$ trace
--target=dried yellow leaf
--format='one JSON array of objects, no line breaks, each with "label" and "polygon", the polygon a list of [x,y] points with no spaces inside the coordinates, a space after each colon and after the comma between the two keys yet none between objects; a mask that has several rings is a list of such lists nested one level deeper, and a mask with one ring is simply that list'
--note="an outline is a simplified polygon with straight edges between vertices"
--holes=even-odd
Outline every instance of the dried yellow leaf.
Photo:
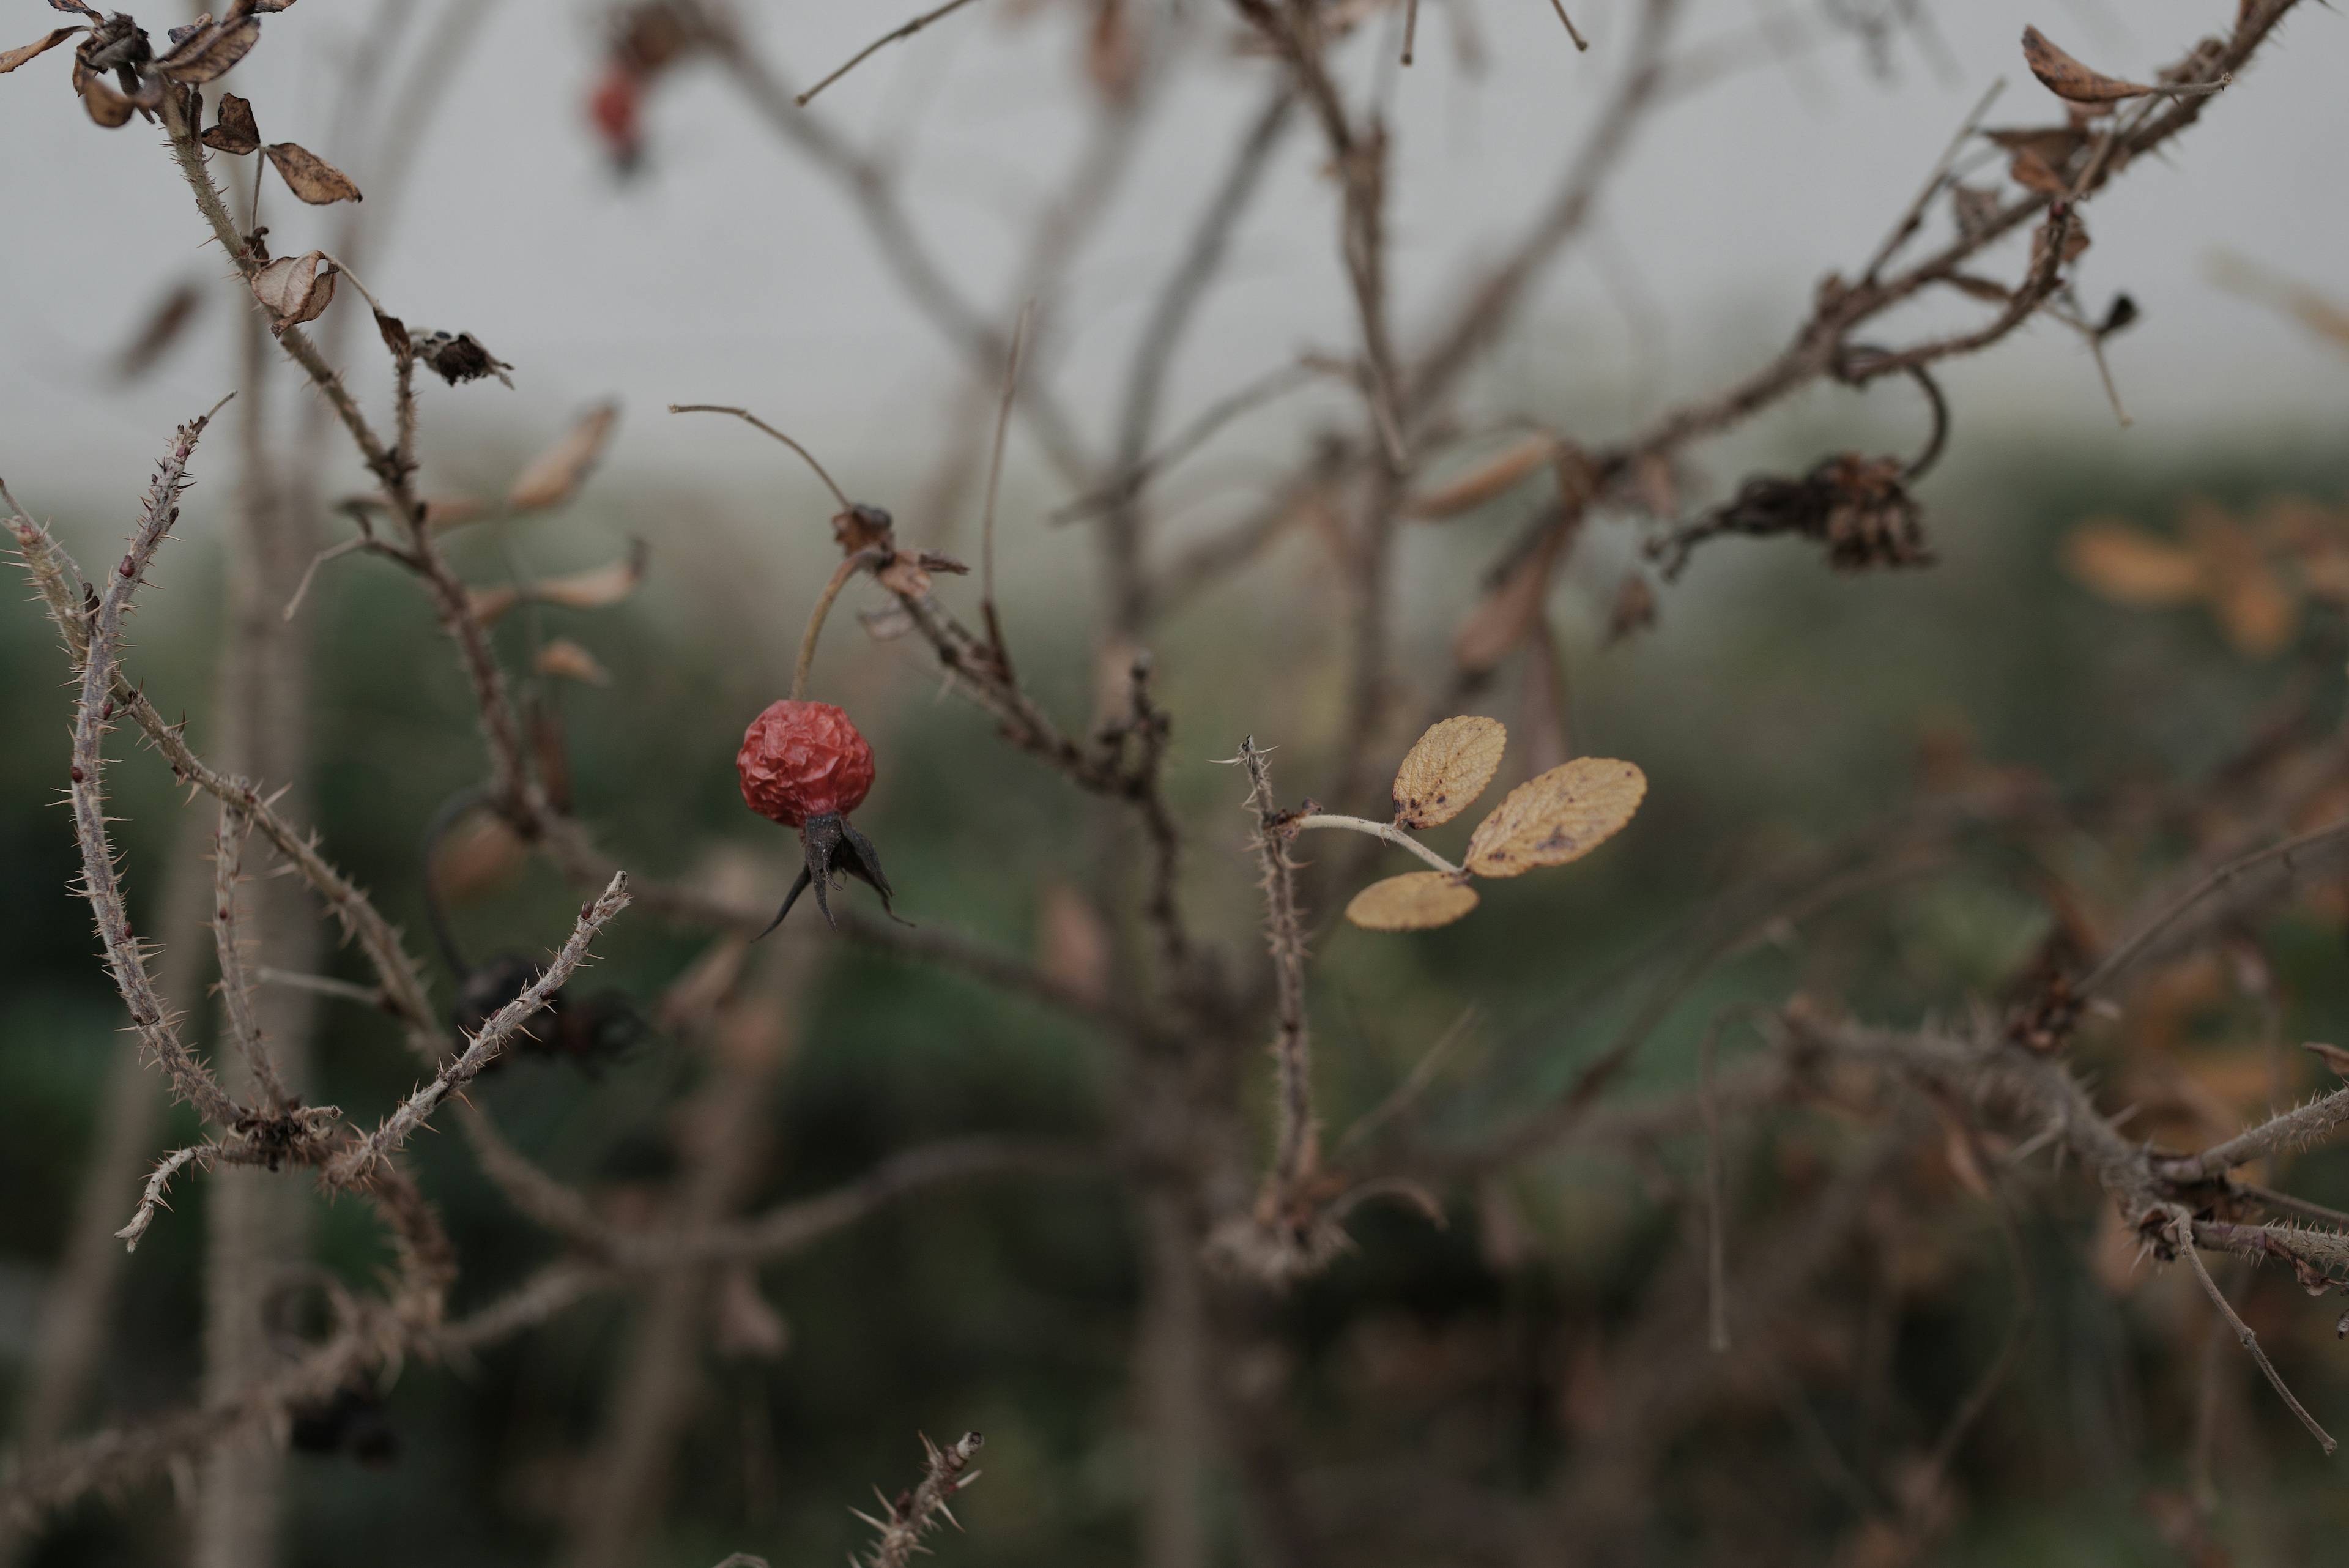
[{"label": "dried yellow leaf", "polygon": [[1464,865],[1476,875],[1491,877],[1512,877],[1536,867],[1562,864],[1580,857],[1621,829],[1636,813],[1646,791],[1646,778],[1639,766],[1620,760],[1584,757],[1556,767],[1518,786],[1474,830]]},{"label": "dried yellow leaf", "polygon": [[1454,923],[1473,909],[1480,899],[1477,892],[1454,875],[1439,871],[1422,871],[1397,876],[1370,885],[1356,895],[1346,909],[1347,918],[1358,926],[1375,930],[1408,930],[1431,929]]},{"label": "dried yellow leaf", "polygon": [[1439,722],[1424,732],[1402,763],[1392,790],[1396,824],[1419,829],[1442,824],[1459,815],[1482,794],[1497,770],[1507,742],[1505,725],[1488,717],[1459,716]]}]

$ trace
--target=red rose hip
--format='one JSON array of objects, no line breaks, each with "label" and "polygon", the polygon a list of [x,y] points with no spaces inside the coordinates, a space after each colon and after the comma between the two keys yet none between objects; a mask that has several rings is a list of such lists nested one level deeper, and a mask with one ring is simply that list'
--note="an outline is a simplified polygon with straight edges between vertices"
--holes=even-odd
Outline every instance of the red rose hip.
[{"label": "red rose hip", "polygon": [[841,875],[854,876],[875,888],[888,911],[892,892],[872,843],[845,821],[845,815],[864,801],[874,780],[873,751],[841,708],[819,702],[783,699],[769,706],[749,726],[737,759],[743,797],[752,810],[781,825],[800,829],[804,864],[775,919],[761,936],[780,926],[802,891],[812,886],[820,909],[833,925],[826,892]]},{"label": "red rose hip", "polygon": [[786,826],[800,827],[812,816],[851,812],[865,798],[874,779],[874,765],[871,748],[840,708],[821,702],[783,700],[771,704],[750,724],[737,760],[744,799],[752,810]]}]

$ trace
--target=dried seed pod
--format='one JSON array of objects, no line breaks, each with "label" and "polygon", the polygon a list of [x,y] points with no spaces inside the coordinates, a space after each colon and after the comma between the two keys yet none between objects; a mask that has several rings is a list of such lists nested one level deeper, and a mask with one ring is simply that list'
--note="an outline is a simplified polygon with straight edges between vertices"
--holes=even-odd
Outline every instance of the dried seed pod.
[{"label": "dried seed pod", "polygon": [[1506,745],[1506,729],[1500,722],[1487,717],[1456,716],[1432,725],[1413,746],[1400,766],[1392,792],[1396,825],[1419,829],[1440,825],[1459,815],[1483,793],[1498,769]]},{"label": "dried seed pod", "polygon": [[1466,869],[1486,877],[1514,877],[1537,867],[1563,864],[1582,857],[1620,830],[1634,816],[1646,793],[1646,776],[1637,765],[1616,759],[1578,758],[1517,786],[1474,831],[1465,861]]}]

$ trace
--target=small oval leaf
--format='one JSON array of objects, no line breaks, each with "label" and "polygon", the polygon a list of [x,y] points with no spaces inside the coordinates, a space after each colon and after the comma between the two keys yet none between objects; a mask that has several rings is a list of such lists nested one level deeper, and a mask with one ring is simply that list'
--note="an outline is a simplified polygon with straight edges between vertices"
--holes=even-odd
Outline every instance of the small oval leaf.
[{"label": "small oval leaf", "polygon": [[1487,877],[1513,877],[1536,867],[1561,864],[1578,858],[1614,835],[1633,817],[1645,794],[1647,780],[1639,766],[1620,760],[1584,757],[1556,767],[1518,786],[1474,830],[1465,864],[1468,870]]},{"label": "small oval leaf", "polygon": [[1347,918],[1360,927],[1377,930],[1416,930],[1448,925],[1468,914],[1480,900],[1477,892],[1457,877],[1439,870],[1404,874],[1370,885],[1356,895],[1346,909]]},{"label": "small oval leaf", "polygon": [[1402,762],[1392,789],[1396,824],[1418,829],[1439,825],[1459,815],[1484,792],[1499,766],[1507,742],[1505,725],[1488,717],[1459,716],[1439,722],[1425,732]]},{"label": "small oval leaf", "polygon": [[268,145],[264,151],[290,190],[299,200],[309,204],[327,204],[337,202],[363,200],[357,186],[336,168],[297,144],[285,142]]},{"label": "small oval leaf", "polygon": [[2035,26],[2025,26],[2022,44],[2027,65],[2036,78],[2054,93],[2070,102],[2093,105],[2108,104],[2157,91],[2153,87],[2126,81],[2098,73],[2052,44]]}]

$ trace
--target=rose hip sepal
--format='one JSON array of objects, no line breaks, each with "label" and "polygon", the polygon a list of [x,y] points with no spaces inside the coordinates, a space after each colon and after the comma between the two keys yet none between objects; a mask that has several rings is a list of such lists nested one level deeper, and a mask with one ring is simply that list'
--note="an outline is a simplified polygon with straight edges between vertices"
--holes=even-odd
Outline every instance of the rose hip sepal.
[{"label": "rose hip sepal", "polygon": [[804,863],[777,916],[761,937],[779,927],[802,892],[812,886],[828,924],[835,924],[829,911],[826,888],[844,873],[874,888],[889,914],[892,892],[873,844],[844,819],[867,795],[875,776],[871,748],[841,709],[821,702],[784,700],[771,704],[749,725],[737,761],[744,799],[752,810],[778,823],[800,830]]}]

